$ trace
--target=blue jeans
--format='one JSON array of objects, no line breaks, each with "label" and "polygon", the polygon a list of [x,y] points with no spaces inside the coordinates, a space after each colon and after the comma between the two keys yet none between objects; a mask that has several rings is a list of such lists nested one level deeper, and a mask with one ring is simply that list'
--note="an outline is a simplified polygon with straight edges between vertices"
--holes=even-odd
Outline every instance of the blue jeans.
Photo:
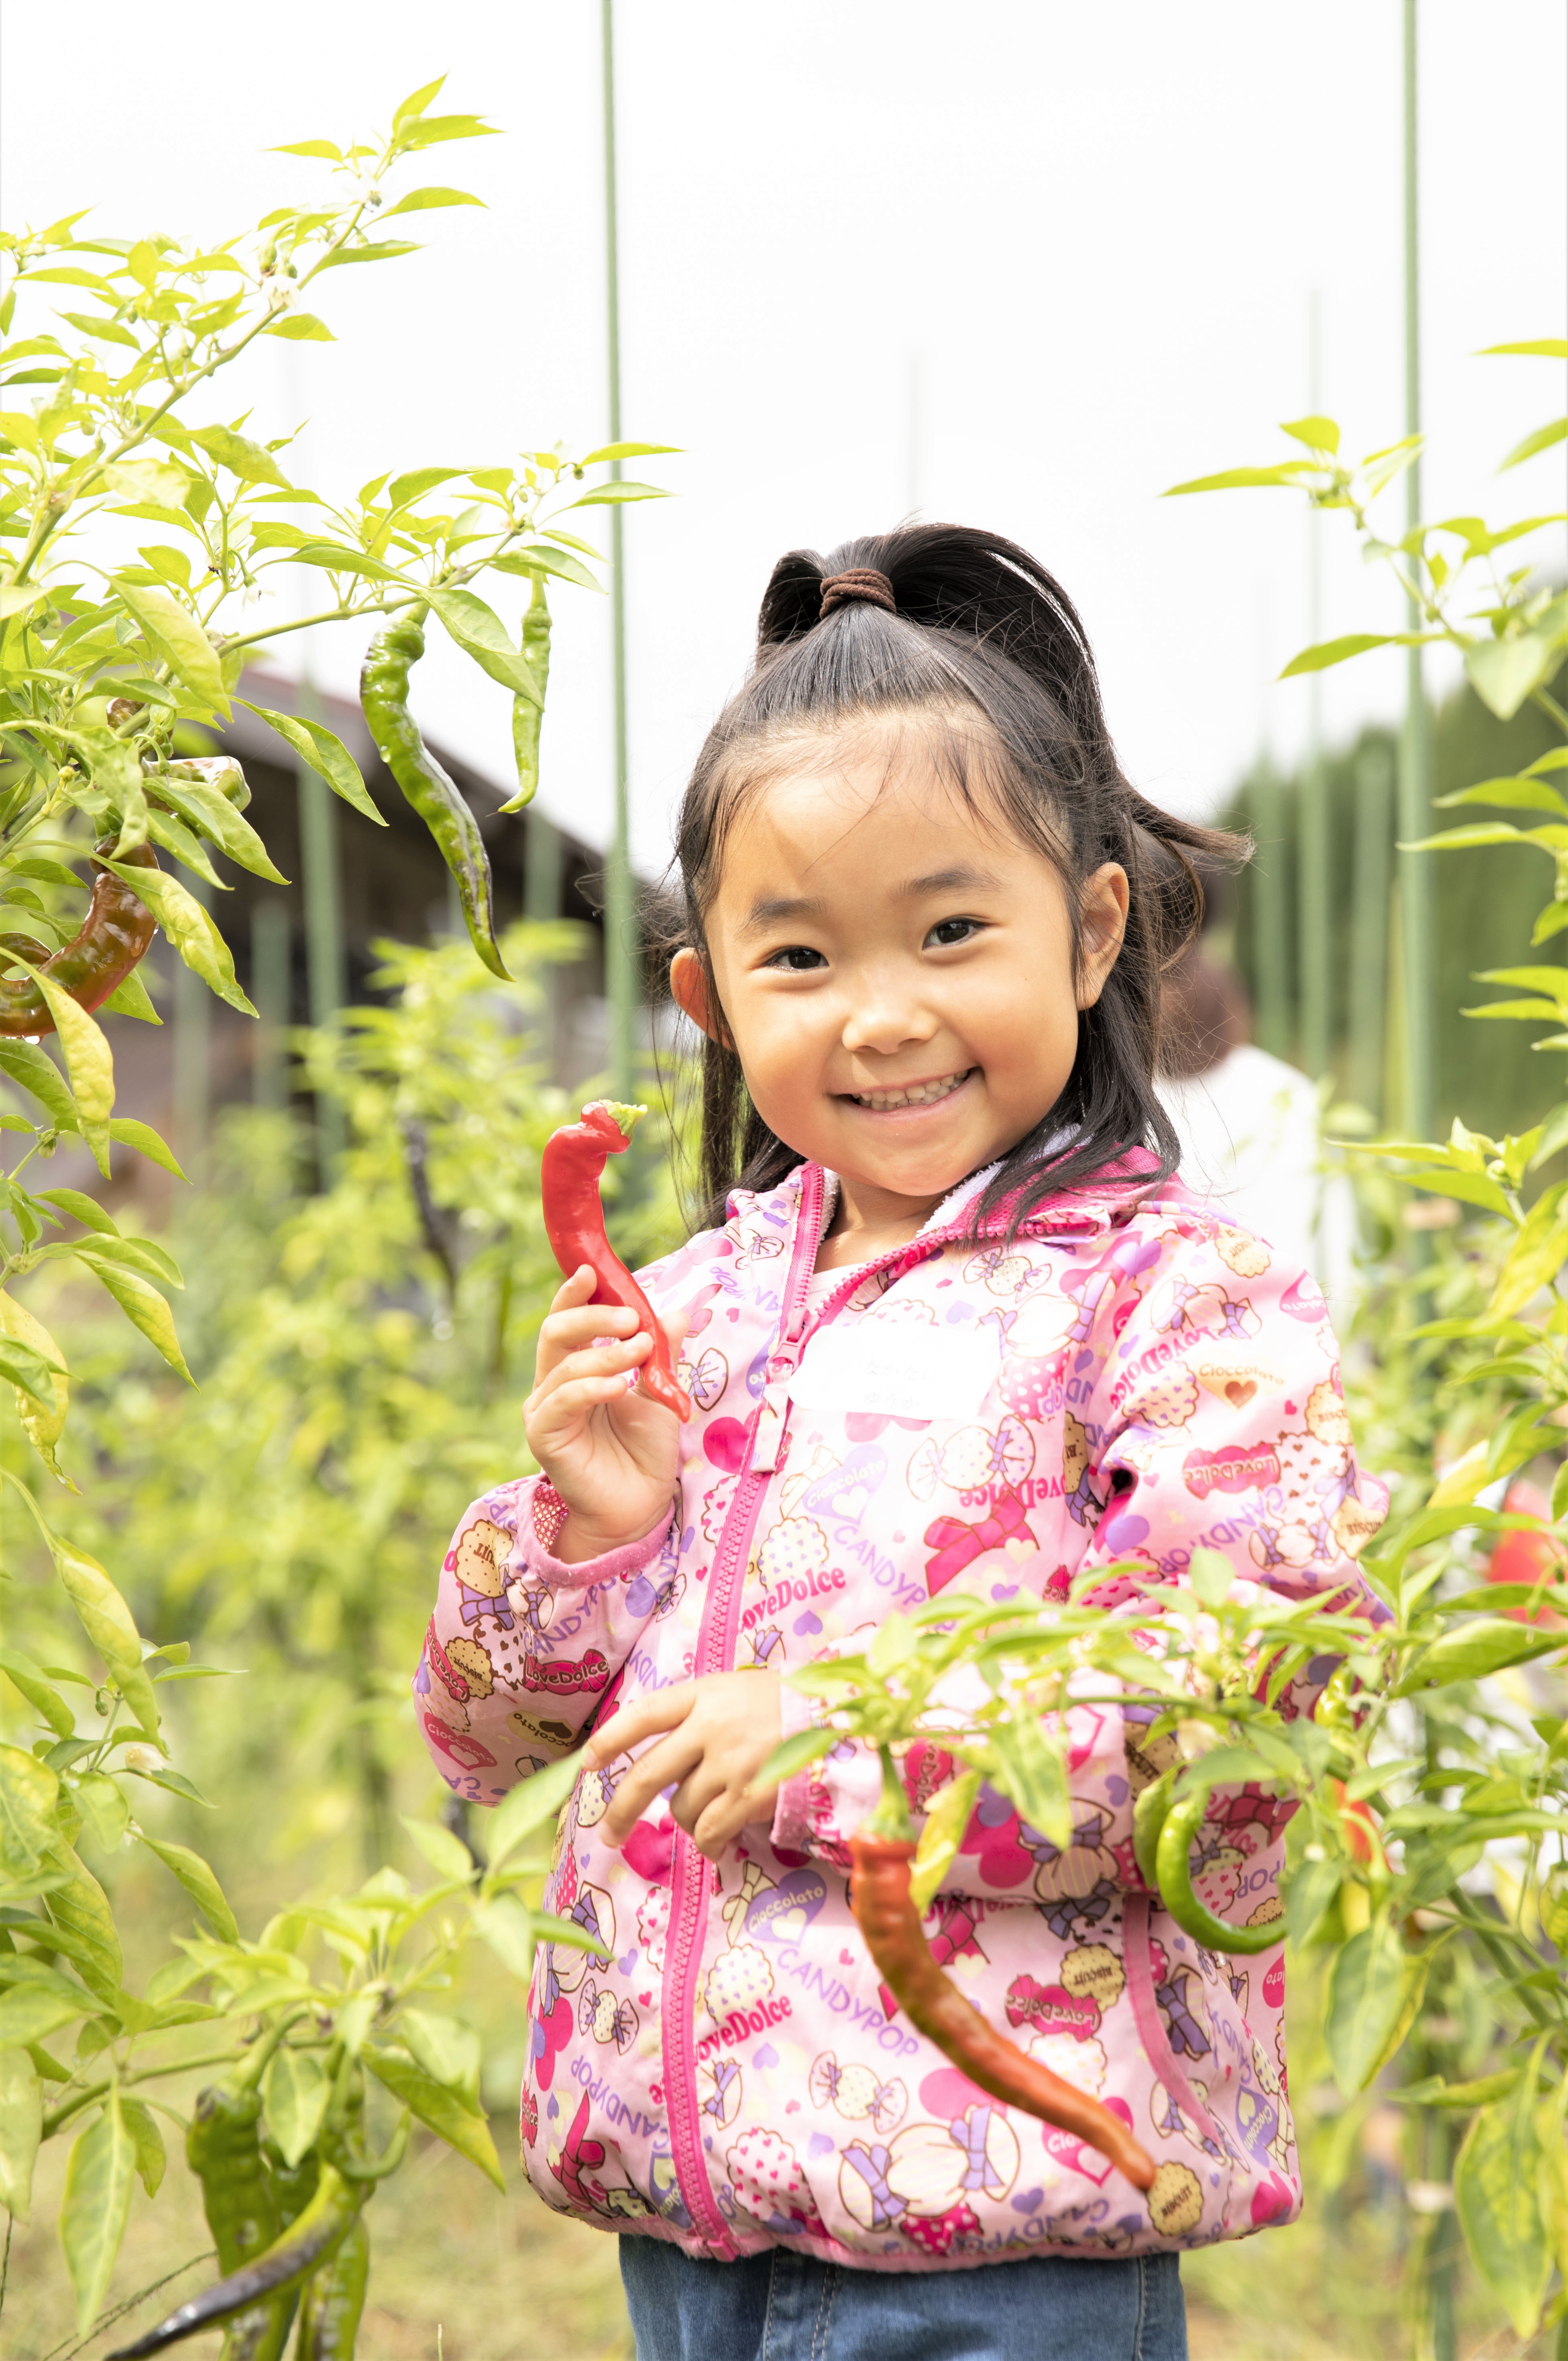
[{"label": "blue jeans", "polygon": [[1188,2361],[1185,2316],[1177,2255],[1158,2254],[1130,2259],[1041,2257],[941,2272],[883,2273],[828,2264],[779,2248],[733,2263],[696,2259],[649,2235],[623,2235],[620,2240],[621,2272],[640,2361]]}]

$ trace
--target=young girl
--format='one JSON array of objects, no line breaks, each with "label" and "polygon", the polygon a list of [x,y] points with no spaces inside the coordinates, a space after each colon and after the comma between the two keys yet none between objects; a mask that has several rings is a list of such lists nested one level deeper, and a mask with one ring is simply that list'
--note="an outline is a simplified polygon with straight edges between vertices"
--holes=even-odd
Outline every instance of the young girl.
[{"label": "young girl", "polygon": [[[521,2125],[526,2171],[546,2203],[617,2232],[640,2361],[1045,2356],[1062,2361],[1169,2361],[1186,2352],[1178,2251],[1294,2218],[1300,2197],[1285,2083],[1280,1952],[1240,1962],[1198,1949],[1140,1881],[1130,1840],[1133,1799],[1167,1759],[1135,1713],[1080,1709],[1070,1720],[1074,1839],[1060,1852],[987,1788],[927,1927],[937,1955],[991,2020],[1124,2116],[1160,2168],[1146,2196],[1072,2137],[987,2098],[913,2028],[878,1977],[848,1908],[847,1841],[877,1794],[876,1760],[849,1742],[775,1791],[762,1766],[812,1710],[785,1674],[869,1640],[885,1615],[939,1593],[1058,1596],[1088,1568],[1136,1562],[1091,1594],[1108,1606],[1183,1569],[1199,1543],[1291,1596],[1359,1591],[1353,1560],[1382,1512],[1355,1466],[1322,1298],[1261,1240],[1203,1212],[1173,1177],[1179,1146],[1154,1094],[1159,978],[1201,914],[1188,851],[1229,848],[1145,803],[1118,770],[1084,633],[1066,594],[1023,550],[978,531],[924,525],[779,564],[763,599],[756,667],[708,735],[678,824],[685,926],[671,988],[705,1038],[702,1149],[712,1226],[640,1277],[675,1345],[696,1411],[688,1428],[634,1388],[650,1343],[577,1272],[544,1320],[525,1430],[542,1475],[502,1483],[466,1512],[448,1554],[415,1690],[434,1760],[455,1790],[483,1803],[573,1748],[582,1755],[545,1901],[593,1936],[593,1950],[545,1947],[535,1968]],[[1269,1796],[1216,1791],[1201,1848],[1206,1897],[1236,1921],[1277,1917],[1282,1812]],[[950,1757],[916,1746],[904,1770],[917,1811],[955,1771]]]}]

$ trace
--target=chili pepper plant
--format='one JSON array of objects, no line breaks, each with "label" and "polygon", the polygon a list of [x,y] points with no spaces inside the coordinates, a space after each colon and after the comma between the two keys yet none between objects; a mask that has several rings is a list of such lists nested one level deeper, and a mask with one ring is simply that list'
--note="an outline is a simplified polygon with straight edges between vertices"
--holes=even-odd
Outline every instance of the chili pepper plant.
[{"label": "chili pepper plant", "polygon": [[[1410,2295],[1417,2349],[1452,2351],[1452,2293],[1441,2267],[1444,2207],[1453,2203],[1474,2266],[1521,2338],[1547,2321],[1568,2354],[1568,1733],[1560,1666],[1568,1642],[1568,1466],[1561,1454],[1568,1411],[1568,1181],[1548,1176],[1568,1141],[1568,1098],[1559,1094],[1527,1128],[1498,1140],[1455,1124],[1447,1142],[1343,1143],[1373,1217],[1411,1188],[1455,1202],[1463,1217],[1424,1265],[1374,1275],[1346,1365],[1352,1411],[1393,1455],[1394,1513],[1359,1559],[1387,1620],[1350,1612],[1343,1598],[1287,1602],[1199,1546],[1175,1582],[1129,1562],[1145,1597],[1109,1614],[1086,1603],[1102,1568],[1058,1604],[942,1596],[883,1625],[869,1647],[791,1676],[820,1703],[819,1725],[787,1742],[772,1767],[796,1770],[851,1735],[881,1749],[883,1800],[863,1839],[901,1854],[909,1888],[883,1966],[916,1989],[929,1966],[918,1921],[963,1839],[984,1781],[1004,1793],[1045,1845],[1066,1851],[1077,1839],[1063,1750],[1071,1707],[1129,1702],[1148,1722],[1135,1778],[1138,1869],[1183,1929],[1212,1954],[1257,1953],[1287,1934],[1295,1957],[1325,1960],[1323,2042],[1344,2102],[1357,2107],[1375,2084],[1409,2114],[1409,2179],[1436,2195],[1411,2250]],[[1412,438],[1348,465],[1335,422],[1316,416],[1289,423],[1294,456],[1176,487],[1179,492],[1281,486],[1343,513],[1418,608],[1418,632],[1354,632],[1298,654],[1286,675],[1316,670],[1412,636],[1453,646],[1477,695],[1503,719],[1531,697],[1564,736],[1520,776],[1480,782],[1444,800],[1530,816],[1458,826],[1424,841],[1432,851],[1527,842],[1552,862],[1552,893],[1533,928],[1538,950],[1568,927],[1568,713],[1552,688],[1568,646],[1568,600],[1520,548],[1563,516],[1533,515],[1499,528],[1463,516],[1381,540],[1374,507],[1420,448]],[[1242,1796],[1245,1817],[1290,1814],[1283,1912],[1237,1926],[1218,1905],[1244,1855],[1228,1845],[1224,1797]],[[1544,1027],[1537,1049],[1568,1050],[1568,967],[1535,964],[1481,975],[1508,994],[1468,1013]],[[1339,1660],[1313,1718],[1287,1719],[1279,1706],[1312,1657]],[[916,1741],[949,1761],[920,1818],[905,1758]],[[1509,454],[1508,467],[1568,438],[1568,420],[1554,420]],[[1509,1478],[1538,1467],[1550,1501],[1506,1504]],[[1546,340],[1497,347],[1506,355],[1568,359],[1568,343]],[[953,2025],[949,2054],[969,2064],[968,2035]]]},{"label": "chili pepper plant", "polygon": [[[299,2295],[302,2354],[349,2353],[366,2273],[361,2199],[400,2158],[412,2116],[495,2177],[472,2037],[455,2016],[428,2007],[476,1933],[526,1979],[543,1864],[529,1844],[561,1798],[537,1781],[491,1831],[488,1867],[443,1826],[411,1829],[436,1881],[420,1893],[385,1869],[356,1894],[290,1910],[247,1941],[207,1861],[147,1824],[159,1792],[197,1793],[169,1761],[166,1685],[200,1676],[184,1642],[146,1638],[111,1573],[45,1514],[41,1490],[73,1484],[68,1444],[70,1354],[24,1301],[27,1281],[63,1264],[93,1279],[181,1378],[188,1374],[166,1291],[182,1281],[167,1251],[124,1230],[85,1190],[39,1185],[61,1140],[80,1140],[106,1176],[115,1143],[178,1172],[171,1152],[149,1127],[115,1115],[112,1050],[93,1009],[157,1021],[136,966],[157,927],[212,991],[250,1014],[218,921],[180,872],[220,893],[213,852],[275,880],[236,762],[188,753],[189,731],[229,716],[252,653],[305,626],[374,626],[363,696],[376,743],[453,871],[477,957],[501,974],[484,848],[464,801],[425,750],[407,698],[429,618],[513,701],[521,806],[535,788],[549,639],[546,580],[595,588],[594,550],[562,521],[576,509],[658,496],[655,488],[590,474],[659,446],[618,443],[573,459],[558,448],[485,467],[385,469],[341,501],[299,483],[288,437],[256,440],[249,416],[213,417],[225,378],[263,337],[328,342],[326,272],[413,253],[390,220],[480,202],[455,188],[393,185],[423,149],[489,132],[475,115],[433,112],[440,80],[412,93],[370,142],[300,141],[282,151],[327,167],[320,194],[271,210],[251,233],[206,243],[100,236],[80,214],[0,240],[0,1061],[16,1156],[0,1180],[0,1362],[38,1472],[0,1466],[0,1480],[47,1549],[59,1580],[60,1639],[37,1658],[7,1645],[0,1665],[32,1729],[0,1745],[0,2202],[25,2219],[40,2139],[71,2140],[60,2227],[83,2337],[99,2323],[137,2176],[156,2191],[171,2124],[201,2178],[222,2272],[250,2271],[233,2351],[275,2356]],[[78,1848],[106,1863],[126,1844],[155,1859],[206,1924],[133,1993],[109,1891]],[[318,721],[249,705],[369,825],[384,824],[346,748]],[[522,646],[472,584],[484,574],[526,597]],[[197,2068],[212,2075],[189,2123],[162,2093]],[[320,594],[273,609],[273,593],[306,581]],[[367,2088],[387,2132],[366,2131]]]}]

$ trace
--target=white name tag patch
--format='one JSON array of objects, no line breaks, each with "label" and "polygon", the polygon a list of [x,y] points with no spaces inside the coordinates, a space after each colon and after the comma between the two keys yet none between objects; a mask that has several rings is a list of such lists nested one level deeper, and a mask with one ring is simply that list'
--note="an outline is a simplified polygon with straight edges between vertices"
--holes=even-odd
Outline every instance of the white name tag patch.
[{"label": "white name tag patch", "polygon": [[802,1409],[928,1420],[972,1420],[997,1377],[1000,1341],[994,1329],[939,1329],[915,1323],[891,1323],[870,1318],[850,1324],[839,1322],[817,1333],[807,1345],[789,1392]]}]

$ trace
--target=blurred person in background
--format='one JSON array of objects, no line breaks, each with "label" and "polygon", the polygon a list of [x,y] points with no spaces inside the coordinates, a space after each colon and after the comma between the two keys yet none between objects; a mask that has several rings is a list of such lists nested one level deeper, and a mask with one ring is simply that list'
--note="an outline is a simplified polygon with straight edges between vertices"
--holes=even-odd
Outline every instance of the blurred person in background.
[{"label": "blurred person in background", "polygon": [[1181,1179],[1195,1193],[1268,1241],[1283,1257],[1310,1269],[1340,1317],[1348,1316],[1354,1296],[1354,1207],[1347,1181],[1323,1170],[1320,1092],[1305,1073],[1252,1041],[1252,1007],[1245,984],[1228,956],[1234,897],[1231,874],[1201,858],[1197,863],[1206,900],[1202,929],[1167,969],[1162,992],[1161,1063],[1156,1087],[1181,1141]]}]

